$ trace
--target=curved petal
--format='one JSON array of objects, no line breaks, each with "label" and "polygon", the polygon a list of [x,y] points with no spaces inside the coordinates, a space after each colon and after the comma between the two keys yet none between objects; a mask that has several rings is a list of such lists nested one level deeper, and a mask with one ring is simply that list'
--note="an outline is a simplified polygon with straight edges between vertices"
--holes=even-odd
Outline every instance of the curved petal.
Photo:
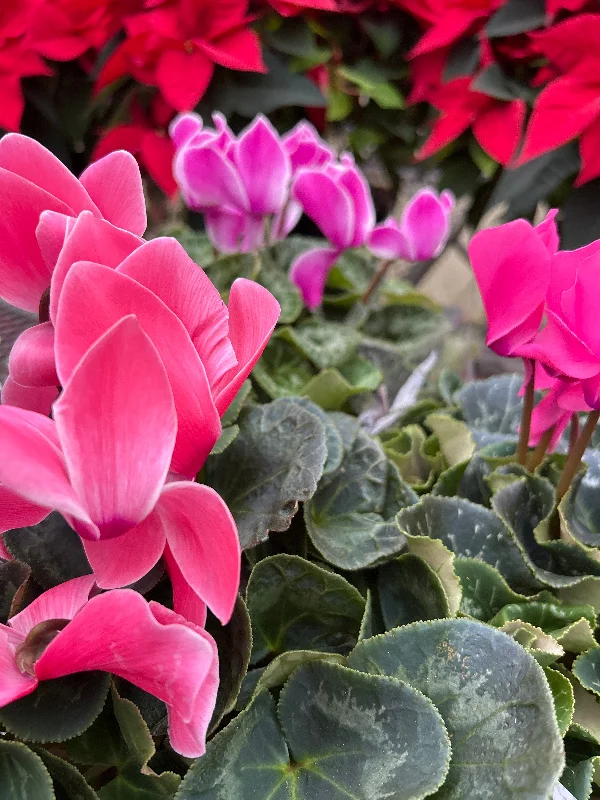
[{"label": "curved petal", "polygon": [[[222,254],[245,252],[244,242],[246,234],[246,224],[249,217],[248,213],[226,208],[209,208],[204,213],[204,218],[207,235],[215,249]],[[264,229],[264,222],[260,218],[258,229],[262,237]]]},{"label": "curved petal", "polygon": [[169,134],[176,148],[180,148],[203,128],[203,121],[201,116],[193,112],[186,112],[178,115],[169,125]]},{"label": "curved petal", "polygon": [[183,721],[191,721],[198,695],[212,667],[213,649],[204,636],[182,623],[163,624],[157,620],[145,599],[133,590],[123,589],[101,594],[91,599],[74,618],[50,643],[36,664],[36,673],[39,680],[50,679],[89,670],[103,670],[119,676],[162,700],[182,717]]},{"label": "curved petal", "polygon": [[228,310],[218,291],[204,272],[194,262],[175,238],[160,237],[146,243],[121,264],[117,271],[130,277],[151,291],[165,303],[184,325],[203,362],[211,387],[215,386],[223,375],[237,365],[237,359],[228,337],[229,317]]},{"label": "curved petal", "polygon": [[[69,271],[63,287],[58,309],[55,348],[58,372],[62,385],[66,383],[73,370],[89,347],[112,325],[127,315],[134,314],[156,348],[166,369],[173,393],[178,420],[177,436],[171,467],[172,471],[191,478],[199,471],[220,433],[220,420],[213,402],[205,370],[184,326],[157,296],[127,276],[99,265],[80,262]],[[75,308],[78,313],[70,313]]]},{"label": "curved petal", "polygon": [[219,415],[223,415],[263,352],[274,329],[280,314],[280,305],[273,295],[265,288],[250,280],[239,278],[233,282],[229,297],[229,337],[237,359],[238,365],[224,375],[215,390],[215,402]]},{"label": "curved petal", "polygon": [[544,329],[540,331],[532,342],[522,348],[524,357],[537,359],[562,375],[580,379],[593,377],[600,372],[600,357],[596,356],[565,324],[562,319],[549,309],[546,309],[547,323]]},{"label": "curved petal", "polygon": [[0,682],[0,708],[21,698],[33,692],[38,684],[38,679],[30,675],[22,673],[17,667],[15,655],[15,645],[12,639],[10,628],[0,624],[0,674],[3,678]]},{"label": "curved petal", "polygon": [[201,147],[190,146],[184,148],[175,156],[174,167],[174,174],[178,184],[194,210],[201,210],[223,206],[230,206],[241,211],[248,211],[249,203],[242,181],[236,168],[221,151],[209,144]]},{"label": "curved petal", "polygon": [[411,250],[408,242],[395,219],[390,218],[374,228],[369,237],[367,244],[369,249],[376,257],[391,260],[401,259],[406,260],[411,260]]},{"label": "curved petal", "polygon": [[326,248],[316,248],[307,251],[296,258],[291,266],[289,276],[291,281],[299,288],[306,306],[312,311],[321,305],[328,275],[340,254],[337,250]]},{"label": "curved petal", "polygon": [[50,416],[52,405],[59,395],[59,391],[57,386],[32,387],[20,385],[9,375],[3,385],[1,395],[1,401],[3,405],[13,406],[35,412],[48,417]]},{"label": "curved petal", "polygon": [[355,228],[355,210],[349,193],[335,182],[332,177],[320,171],[312,170],[301,170],[295,180],[293,186],[293,195],[302,205],[307,216],[314,222],[324,235],[336,248],[341,250],[350,247],[353,240]]},{"label": "curved petal", "polygon": [[156,81],[165,100],[175,109],[179,111],[188,111],[196,106],[206,91],[214,73],[214,64],[206,55],[198,50],[193,50],[190,54],[184,50],[166,49],[160,55],[156,69]]},{"label": "curved petal", "polygon": [[0,240],[2,244],[0,251],[0,297],[13,305],[31,312],[38,312],[41,295],[50,285],[50,271],[40,251],[36,238],[36,232],[42,212],[48,210],[71,216],[71,209],[55,197],[37,186],[16,174],[0,169]]},{"label": "curved petal", "polygon": [[207,615],[207,605],[196,593],[185,579],[167,544],[164,549],[163,558],[171,582],[173,597],[173,607],[175,612],[196,625],[204,627]]},{"label": "curved petal", "polygon": [[93,542],[84,539],[83,543],[89,563],[93,570],[98,586],[104,589],[122,588],[131,585],[145,576],[156,564],[162,556],[165,546],[165,535],[163,525],[158,513],[153,511],[147,518],[118,537]]},{"label": "curved petal", "polygon": [[264,115],[259,114],[252,123],[240,136],[235,148],[235,160],[247,193],[251,212],[258,215],[277,214],[283,207],[288,194],[291,175],[291,167],[289,158],[276,131]]},{"label": "curved petal", "polygon": [[[9,530],[36,525],[44,519],[50,513],[48,508],[41,507],[24,499],[19,495],[0,484],[0,532],[3,533]],[[0,541],[0,551],[4,547],[3,542]],[[6,553],[0,552],[0,557],[4,558]]]},{"label": "curved petal", "polygon": [[416,194],[407,205],[402,216],[401,227],[410,245],[411,255],[411,261],[427,261],[438,255],[445,244],[449,233],[449,216],[447,211],[440,201],[438,195],[430,189],[423,189]]},{"label": "curved petal", "polygon": [[162,519],[170,552],[184,578],[195,593],[200,597],[224,625],[230,620],[239,587],[241,552],[235,523],[226,505],[219,495],[210,487],[194,483],[176,482],[167,485],[164,489],[157,508]]},{"label": "curved petal", "polygon": [[562,294],[574,285],[577,275],[577,271],[584,261],[592,257],[596,256],[596,263],[600,266],[597,259],[600,259],[600,242],[596,241],[584,247],[571,251],[560,251],[554,254],[551,263],[551,277],[546,300],[548,307],[558,314],[562,314]]},{"label": "curved petal", "polygon": [[600,332],[598,322],[598,297],[600,290],[600,283],[598,269],[600,265],[600,253],[592,256],[581,263],[577,271],[577,277],[574,284],[563,293],[561,299],[562,317],[566,323],[573,331],[595,354],[600,356]]},{"label": "curved petal", "polygon": [[154,508],[166,479],[175,441],[177,424],[174,401],[166,370],[155,347],[132,314],[120,320],[92,345],[70,376],[53,410],[72,485],[104,537],[118,536],[143,520]]},{"label": "curved petal", "polygon": [[549,209],[544,220],[535,226],[535,230],[540,237],[547,248],[551,255],[557,254],[560,242],[556,223],[555,219],[558,213],[558,209]]},{"label": "curved petal", "polygon": [[26,636],[32,628],[42,622],[53,619],[71,620],[84,605],[88,601],[90,592],[95,583],[95,575],[88,575],[81,577],[75,578],[52,588],[42,594],[34,600],[24,609],[9,620],[10,627]]},{"label": "curved petal", "polygon": [[45,322],[27,329],[17,338],[11,350],[9,358],[9,369],[11,377],[16,383],[30,387],[39,387],[58,386],[54,354],[54,328],[51,322]]},{"label": "curved petal", "polygon": [[65,241],[70,224],[74,222],[74,218],[63,214],[50,211],[44,211],[40,216],[39,223],[36,229],[36,237],[39,248],[43,258],[49,270],[53,271],[60,253]]},{"label": "curved petal", "polygon": [[99,215],[98,208],[82,184],[60,160],[36,140],[18,133],[9,133],[0,140],[0,167],[22,177],[64,203],[69,209],[71,215],[76,215],[85,209]]},{"label": "curved petal", "polygon": [[65,278],[72,265],[79,261],[91,261],[115,268],[139,247],[145,243],[142,239],[84,211],[75,221],[59,254],[52,277],[50,303],[50,318],[55,324],[60,295]]},{"label": "curved petal", "polygon": [[38,414],[9,406],[0,406],[0,440],[2,448],[2,457],[0,461],[0,483],[25,499],[49,511],[55,509],[90,526],[93,536],[93,525],[70,483],[67,473],[63,456],[46,434],[46,427],[54,425],[50,420]]},{"label": "curved petal", "polygon": [[340,183],[347,191],[350,196],[353,205],[355,217],[355,227],[351,247],[363,246],[376,223],[375,210],[369,186],[363,174],[352,162],[352,166],[345,169],[340,179]]},{"label": "curved petal", "polygon": [[88,166],[80,176],[81,183],[105,219],[114,225],[138,236],[143,236],[147,226],[146,207],[140,171],[134,156],[126,151],[120,150],[112,152]]}]

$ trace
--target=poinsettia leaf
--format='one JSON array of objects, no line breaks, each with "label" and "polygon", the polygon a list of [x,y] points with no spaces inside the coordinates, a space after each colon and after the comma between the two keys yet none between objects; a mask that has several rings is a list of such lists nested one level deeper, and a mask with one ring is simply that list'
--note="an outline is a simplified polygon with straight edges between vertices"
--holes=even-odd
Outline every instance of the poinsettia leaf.
[{"label": "poinsettia leaf", "polygon": [[250,618],[244,600],[238,595],[233,614],[228,624],[223,627],[213,615],[209,616],[206,628],[216,641],[219,655],[219,686],[216,703],[211,722],[210,730],[214,730],[225,715],[233,710],[244,678],[248,668],[252,646],[252,634]]},{"label": "poinsettia leaf", "polygon": [[[39,757],[48,771],[55,785],[60,787],[61,792],[59,796],[65,800],[98,800],[98,796],[76,767],[42,747],[31,745],[31,748]],[[34,795],[36,800],[38,795]]]},{"label": "poinsettia leaf", "polygon": [[277,555],[261,560],[253,569],[247,588],[247,603],[253,631],[252,664],[260,662],[268,656],[291,650],[313,650],[347,654],[356,643],[364,610],[365,601],[358,591],[342,577],[297,556]]},{"label": "poinsettia leaf", "polygon": [[442,618],[450,615],[448,600],[441,581],[432,568],[422,559],[412,554],[408,553],[380,567],[378,571],[378,595],[384,622],[387,630],[417,621]]},{"label": "poinsettia leaf", "polygon": [[564,736],[570,725],[573,717],[574,709],[574,696],[571,682],[559,671],[550,667],[545,667],[544,672],[553,697],[557,720],[561,736]]},{"label": "poinsettia leaf", "polygon": [[333,795],[365,800],[416,800],[434,792],[445,776],[449,751],[446,733],[439,715],[428,700],[407,686],[387,677],[361,675],[338,664],[310,662],[296,670],[282,691],[278,709],[268,692],[263,691],[253,700],[252,704],[209,744],[206,755],[191,768],[180,789],[178,800],[212,800],[225,796],[268,798],[272,800],[331,800]]},{"label": "poinsettia leaf", "polygon": [[515,81],[511,80],[497,63],[494,63],[480,71],[470,86],[473,91],[482,93],[499,100],[510,102],[520,97],[526,87],[521,88]]},{"label": "poinsettia leaf", "polygon": [[314,319],[309,319],[293,327],[285,327],[278,333],[279,337],[289,342],[293,345],[318,368],[338,367],[345,362],[353,355],[360,340],[360,334],[355,330],[344,324]]},{"label": "poinsettia leaf", "polygon": [[451,739],[452,753],[448,778],[435,797],[444,798],[487,796],[500,800],[523,796],[548,797],[561,773],[564,762],[562,742],[557,725],[552,697],[542,670],[532,657],[507,635],[479,622],[463,619],[416,623],[360,643],[348,659],[349,666],[363,671],[391,676],[408,683],[429,697],[442,714]]},{"label": "poinsettia leaf", "polygon": [[547,23],[546,0],[508,0],[496,12],[488,22],[485,29],[487,34],[490,38],[516,35],[544,27]]},{"label": "poinsettia leaf", "polygon": [[292,399],[284,398],[265,405],[244,408],[238,419],[240,433],[223,454],[209,457],[205,469],[205,481],[218,491],[228,505],[236,521],[242,547],[246,549],[266,540],[269,532],[287,530],[300,502],[308,500],[315,491],[327,456],[325,427],[320,420]]},{"label": "poinsettia leaf", "polygon": [[416,496],[400,478],[396,467],[388,461],[379,443],[356,428],[354,439],[346,445],[346,453],[339,469],[323,477],[314,496],[305,506],[305,518],[309,535],[314,545],[329,562],[342,569],[359,569],[376,564],[402,551],[406,545],[393,518],[399,509],[416,501]]},{"label": "poinsettia leaf", "polygon": [[31,568],[26,564],[17,560],[2,562],[0,560],[0,623],[5,624],[10,616],[17,612],[19,604],[24,593],[27,582],[31,574]]},{"label": "poinsettia leaf", "polygon": [[80,538],[58,512],[53,512],[37,525],[8,531],[3,536],[4,543],[11,554],[17,559],[29,565],[34,579],[44,589],[48,589],[73,578],[92,573]]},{"label": "poinsettia leaf", "polygon": [[22,743],[0,740],[0,796],[12,800],[55,800],[55,796],[50,775],[40,758]]},{"label": "poinsettia leaf", "polygon": [[517,591],[530,591],[540,588],[523,558],[518,546],[506,525],[491,511],[461,498],[448,498],[429,495],[422,498],[418,504],[400,511],[397,518],[400,531],[409,535],[439,539],[458,556],[475,558],[493,565]]},{"label": "poinsettia leaf", "polygon": [[41,682],[34,692],[0,709],[0,723],[8,730],[20,738],[34,742],[61,742],[79,735],[88,728],[100,713],[105,702],[110,684],[110,675],[103,672],[85,672]]}]

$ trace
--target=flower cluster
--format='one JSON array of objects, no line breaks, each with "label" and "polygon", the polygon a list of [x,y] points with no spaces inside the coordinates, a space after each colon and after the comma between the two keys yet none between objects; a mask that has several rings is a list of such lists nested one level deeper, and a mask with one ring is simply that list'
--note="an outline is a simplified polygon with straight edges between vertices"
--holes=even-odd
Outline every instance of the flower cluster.
[{"label": "flower cluster", "polygon": [[[53,510],[59,511],[82,540],[93,575],[68,582],[45,593],[0,629],[2,675],[0,701],[4,705],[34,690],[39,681],[83,670],[102,669],[126,678],[165,701],[170,711],[172,745],[185,756],[201,755],[218,683],[216,645],[203,629],[207,607],[225,624],[232,614],[239,584],[240,550],[234,519],[216,491],[194,480],[221,433],[221,419],[265,347],[279,316],[279,304],[265,288],[241,278],[232,285],[227,308],[213,284],[173,238],[142,239],[147,220],[139,168],[130,154],[118,151],[93,164],[77,179],[36,141],[12,133],[0,140],[0,224],[2,232],[0,297],[18,307],[39,313],[40,323],[24,332],[12,350],[0,408],[0,532],[39,523]],[[173,589],[173,611],[145,600],[128,587],[146,575],[162,559]]]},{"label": "flower cluster", "polygon": [[306,305],[313,310],[321,304],[328,273],[342,253],[351,248],[366,246],[377,256],[388,260],[425,261],[439,255],[448,238],[450,213],[454,204],[453,196],[445,190],[440,196],[428,189],[418,192],[406,208],[400,223],[391,218],[376,226],[374,205],[366,179],[349,154],[336,155],[323,141],[312,126],[304,120],[281,138],[266,118],[260,115],[236,138],[221,115],[214,116],[215,129],[205,128],[199,115],[189,113],[176,117],[171,126],[171,134],[176,150],[174,174],[187,207],[204,214],[207,232],[215,248],[224,253],[252,251],[286,237],[296,225],[303,212],[314,222],[330,246],[311,249],[295,259],[289,275],[301,291]]}]

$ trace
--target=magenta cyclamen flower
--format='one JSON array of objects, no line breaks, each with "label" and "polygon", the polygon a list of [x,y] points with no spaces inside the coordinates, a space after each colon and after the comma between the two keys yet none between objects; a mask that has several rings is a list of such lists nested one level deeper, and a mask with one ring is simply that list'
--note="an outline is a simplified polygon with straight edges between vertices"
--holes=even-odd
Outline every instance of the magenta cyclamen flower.
[{"label": "magenta cyclamen flower", "polygon": [[196,757],[204,754],[206,733],[215,704],[219,678],[217,649],[214,640],[202,629],[157,602],[148,603],[135,591],[124,589],[89,597],[94,585],[94,575],[74,579],[45,592],[4,625],[0,624],[0,708],[34,692],[39,682],[85,671],[100,670],[112,673],[134,684],[165,702],[168,710],[170,742],[176,751],[187,757]]},{"label": "magenta cyclamen flower", "polygon": [[337,164],[330,163],[320,168],[306,168],[300,170],[293,183],[293,198],[298,201],[307,215],[317,226],[330,243],[330,247],[311,249],[299,256],[291,266],[290,278],[298,287],[308,308],[313,309],[321,304],[327,276],[342,252],[350,248],[362,246],[367,242],[375,223],[375,212],[368,184],[351,157],[345,153]]},{"label": "magenta cyclamen flower", "polygon": [[399,223],[392,217],[376,227],[369,236],[368,247],[376,256],[388,260],[400,259],[411,262],[426,261],[434,258],[440,254],[448,240],[450,216],[455,202],[452,192],[445,190],[439,195],[431,189],[427,188],[419,191],[413,196],[404,209]]},{"label": "magenta cyclamen flower", "polygon": [[[0,462],[0,533],[18,526],[37,524],[52,510],[58,510],[81,537],[98,585],[106,589],[126,586],[140,579],[163,557],[173,585],[175,610],[198,624],[204,624],[205,603],[224,624],[232,612],[239,584],[240,552],[235,523],[226,505],[212,488],[168,476],[177,434],[177,415],[171,382],[160,354],[133,314],[119,320],[80,354],[78,340],[66,344],[61,354],[74,365],[53,410],[54,421],[34,412],[0,405],[0,438],[3,447]],[[104,301],[108,304],[112,296],[108,292]],[[167,327],[162,336],[171,336]]]}]

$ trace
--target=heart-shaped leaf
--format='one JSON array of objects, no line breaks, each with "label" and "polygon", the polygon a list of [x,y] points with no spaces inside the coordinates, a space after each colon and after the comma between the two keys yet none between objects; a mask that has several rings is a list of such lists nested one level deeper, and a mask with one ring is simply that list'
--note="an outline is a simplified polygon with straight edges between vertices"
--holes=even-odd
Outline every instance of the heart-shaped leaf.
[{"label": "heart-shaped leaf", "polygon": [[448,600],[441,581],[434,571],[423,559],[409,553],[381,566],[378,571],[378,595],[384,622],[387,630],[417,621],[442,618],[450,615]]},{"label": "heart-shaped leaf", "polygon": [[55,800],[55,796],[48,771],[40,758],[22,743],[7,741],[0,741],[0,797],[12,800]]}]

